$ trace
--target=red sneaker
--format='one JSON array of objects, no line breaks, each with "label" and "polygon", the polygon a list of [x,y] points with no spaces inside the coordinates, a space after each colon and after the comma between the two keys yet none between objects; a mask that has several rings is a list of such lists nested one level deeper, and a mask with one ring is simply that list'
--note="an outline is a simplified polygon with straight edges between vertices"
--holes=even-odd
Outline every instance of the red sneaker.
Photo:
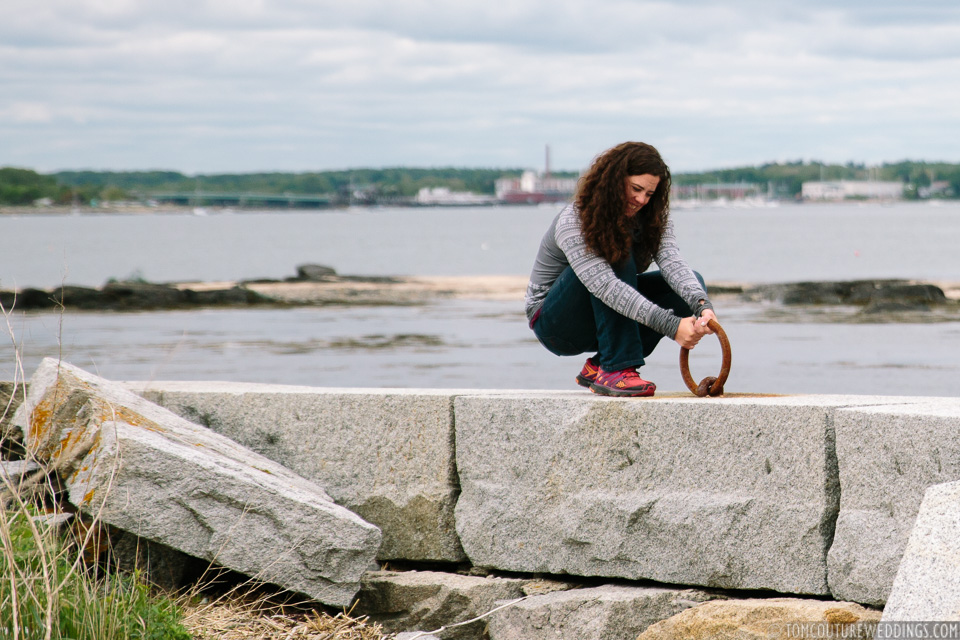
[{"label": "red sneaker", "polygon": [[596,380],[599,370],[599,362],[595,360],[595,356],[590,358],[588,358],[581,371],[576,378],[578,384],[589,389]]},{"label": "red sneaker", "polygon": [[619,371],[607,372],[600,367],[596,380],[590,387],[593,392],[602,395],[626,397],[646,397],[653,396],[656,388],[655,384],[645,380],[640,377],[636,367],[631,367]]}]

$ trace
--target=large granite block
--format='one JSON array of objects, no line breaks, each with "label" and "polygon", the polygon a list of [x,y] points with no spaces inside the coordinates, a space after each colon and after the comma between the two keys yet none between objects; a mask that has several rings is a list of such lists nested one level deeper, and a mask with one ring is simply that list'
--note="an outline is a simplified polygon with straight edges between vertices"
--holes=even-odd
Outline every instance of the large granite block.
[{"label": "large granite block", "polygon": [[791,638],[810,638],[842,640],[872,640],[881,614],[877,611],[865,608],[855,603],[791,598],[742,599],[715,600],[686,610],[672,617],[651,626],[636,638],[640,640],[785,640]]},{"label": "large granite block", "polygon": [[615,399],[543,393],[456,398],[457,457],[462,493],[456,509],[457,527],[465,551],[474,564],[503,570],[648,579],[669,583],[744,589],[766,589],[799,594],[828,594],[826,562],[839,502],[832,416],[836,407],[877,402],[876,398],[834,396],[700,399]]},{"label": "large granite block", "polygon": [[185,418],[205,426],[285,466],[323,487],[336,501],[382,529],[384,539],[378,557],[382,560],[442,561],[455,562],[465,559],[454,525],[454,507],[460,490],[455,466],[452,403],[455,390],[343,389],[212,382],[155,382],[148,385],[128,383],[130,388]]},{"label": "large granite block", "polygon": [[111,382],[64,363],[45,358],[31,380],[29,395],[15,416],[15,424],[23,429],[30,453],[59,472],[64,479],[71,503],[103,522],[148,539],[332,605],[346,606],[359,589],[361,575],[372,563],[382,538],[378,529],[332,501],[323,490],[285,468],[205,428],[195,425]]},{"label": "large granite block", "polygon": [[[498,600],[512,600],[522,597],[524,586],[534,581],[511,578],[482,577],[430,571],[376,571],[365,574],[357,603],[353,611],[355,615],[368,617],[371,622],[381,624],[385,631],[392,633],[419,630],[432,630],[459,624],[477,617],[494,608]],[[441,634],[445,640],[488,640],[485,619],[449,628]]]},{"label": "large granite block", "polygon": [[713,598],[702,591],[612,585],[565,591],[536,596],[494,613],[489,620],[489,640],[572,640],[576,639],[633,640],[648,627]]},{"label": "large granite block", "polygon": [[925,492],[929,486],[960,479],[960,399],[944,398],[905,398],[906,403],[897,405],[886,404],[840,410],[836,415],[837,450],[842,494],[834,542],[828,559],[830,589],[836,598],[869,604],[883,604],[890,592]]},{"label": "large granite block", "polygon": [[907,545],[888,600],[883,612],[883,621],[960,621],[960,481],[930,487],[925,493],[916,522]]}]

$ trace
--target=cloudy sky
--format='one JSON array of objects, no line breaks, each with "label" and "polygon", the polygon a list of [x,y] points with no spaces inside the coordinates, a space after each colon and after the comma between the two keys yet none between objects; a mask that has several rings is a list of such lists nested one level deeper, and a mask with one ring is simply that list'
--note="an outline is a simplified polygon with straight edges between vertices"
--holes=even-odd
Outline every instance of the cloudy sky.
[{"label": "cloudy sky", "polygon": [[798,159],[874,163],[908,158],[960,162],[960,4],[955,0],[664,0],[509,0],[27,0],[1,0],[0,5],[0,164],[50,171],[62,169],[171,169],[191,173],[316,170],[389,166],[543,167],[544,145],[551,145],[554,169],[582,169],[598,151],[629,138],[655,143],[676,172]]}]

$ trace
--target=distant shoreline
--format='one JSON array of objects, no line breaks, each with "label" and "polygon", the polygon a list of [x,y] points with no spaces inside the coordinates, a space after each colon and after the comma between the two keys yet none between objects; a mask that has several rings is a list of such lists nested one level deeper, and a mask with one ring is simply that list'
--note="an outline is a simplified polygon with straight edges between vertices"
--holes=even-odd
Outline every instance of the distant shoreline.
[{"label": "distant shoreline", "polygon": [[[224,215],[250,213],[325,213],[355,210],[375,210],[387,208],[420,209],[435,209],[541,207],[555,206],[558,212],[566,203],[559,202],[547,204],[519,204],[507,203],[464,205],[358,205],[348,206],[276,208],[260,207],[232,207],[167,205],[153,206],[126,203],[108,206],[88,207],[75,207],[63,205],[38,206],[30,205],[18,206],[0,205],[0,216],[75,216],[124,215]],[[934,200],[852,200],[830,201],[803,201],[789,200],[769,201],[773,205],[766,208],[792,207],[815,208],[827,206],[840,206],[855,209],[865,205],[900,206],[960,207],[960,199],[938,199]],[[677,212],[708,208],[724,209],[763,208],[745,200],[703,201],[693,204],[687,200],[676,200],[671,208]]]}]

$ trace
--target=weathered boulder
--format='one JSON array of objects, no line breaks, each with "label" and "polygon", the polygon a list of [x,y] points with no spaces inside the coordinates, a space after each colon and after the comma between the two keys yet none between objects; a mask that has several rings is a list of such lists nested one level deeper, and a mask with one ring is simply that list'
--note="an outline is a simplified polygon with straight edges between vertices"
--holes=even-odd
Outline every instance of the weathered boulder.
[{"label": "weathered boulder", "polygon": [[348,605],[359,588],[360,576],[372,563],[381,539],[379,530],[330,500],[323,490],[285,468],[205,428],[188,422],[116,385],[65,363],[45,358],[31,380],[30,391],[14,420],[25,431],[27,447],[35,457],[58,469],[64,477],[70,501],[85,512],[110,525],[201,558],[332,605]]},{"label": "weathered boulder", "polygon": [[854,305],[875,305],[879,310],[883,303],[899,303],[915,307],[946,303],[946,297],[942,289],[933,284],[912,282],[904,280],[860,280],[856,281],[828,281],[781,283],[757,285],[744,292],[744,297],[751,300],[769,300],[791,305],[847,304]]},{"label": "weathered boulder", "polygon": [[17,428],[12,428],[12,419],[17,409],[22,402],[26,392],[24,385],[8,381],[1,381],[0,386],[0,453],[6,458],[18,457],[22,452],[22,432]]},{"label": "weathered boulder", "polygon": [[[497,601],[518,599],[524,596],[522,589],[527,581],[513,578],[481,577],[431,571],[378,571],[365,574],[354,614],[368,616],[371,621],[379,623],[389,632],[413,631],[420,629],[433,630],[470,620],[495,608]],[[484,640],[487,621],[481,620],[467,625],[450,628],[442,633],[443,639]]]},{"label": "weathered boulder", "polygon": [[60,306],[88,310],[103,309],[125,311],[160,309],[173,309],[200,306],[241,306],[278,302],[244,286],[204,287],[190,288],[173,285],[143,282],[109,282],[100,289],[69,285],[46,290],[27,288],[17,292],[0,290],[0,300],[6,309],[14,306],[19,310],[56,308]]},{"label": "weathered boulder", "polygon": [[330,389],[272,385],[205,382],[156,382],[148,384],[128,383],[128,387],[188,420],[205,426],[285,466],[324,487],[334,500],[382,529],[384,540],[378,556],[381,560],[443,561],[456,562],[465,559],[454,525],[454,508],[460,490],[454,460],[454,424],[451,405],[456,391],[383,389]]},{"label": "weathered boulder", "polygon": [[878,398],[831,396],[699,399],[669,398],[644,401],[603,398],[581,394],[542,393],[456,398],[457,462],[463,491],[456,507],[457,528],[466,553],[475,565],[511,571],[650,579],[665,583],[741,589],[767,589],[796,594],[828,594],[826,560],[840,497],[834,448],[833,413],[836,407],[881,402]]},{"label": "weathered boulder", "polygon": [[637,640],[768,640],[772,638],[855,638],[872,639],[881,613],[863,607],[855,603],[786,598],[769,599],[716,600],[691,608],[652,626],[638,636]]},{"label": "weathered boulder", "polygon": [[323,281],[332,276],[337,276],[336,269],[328,266],[315,264],[305,264],[296,266],[297,275],[295,279],[310,281]]},{"label": "weathered boulder", "polygon": [[960,481],[931,486],[925,494],[883,614],[883,621],[960,621],[960,510]]},{"label": "weathered boulder", "polygon": [[497,612],[490,617],[489,630],[490,640],[564,640],[569,639],[632,640],[651,625],[675,615],[688,608],[709,600],[714,597],[702,591],[659,588],[606,585],[539,595]]},{"label": "weathered boulder", "polygon": [[60,298],[55,298],[53,292],[34,288],[25,288],[19,291],[7,290],[0,291],[0,302],[6,310],[16,309],[20,310],[53,308],[57,306]]},{"label": "weathered boulder", "polygon": [[960,440],[957,436],[960,425],[960,399],[944,398],[905,399],[910,402],[838,410],[834,421],[837,437],[837,455],[842,493],[834,540],[828,558],[830,588],[835,598],[877,605],[885,602],[892,586],[925,492],[929,486],[960,479]]}]

